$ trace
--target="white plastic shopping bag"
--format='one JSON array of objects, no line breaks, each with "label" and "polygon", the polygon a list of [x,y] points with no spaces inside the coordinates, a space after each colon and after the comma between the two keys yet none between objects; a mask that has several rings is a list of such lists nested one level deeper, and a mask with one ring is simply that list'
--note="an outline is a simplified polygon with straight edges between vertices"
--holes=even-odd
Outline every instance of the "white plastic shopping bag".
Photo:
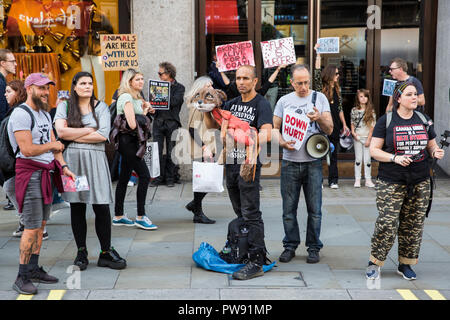
[{"label": "white plastic shopping bag", "polygon": [[219,193],[224,191],[223,184],[223,166],[216,163],[199,162],[195,161],[193,163],[193,192],[207,192],[205,193],[215,192]]},{"label": "white plastic shopping bag", "polygon": [[160,174],[159,155],[158,148],[158,144],[157,142],[147,141],[146,151],[144,155],[144,160],[146,163],[149,169],[150,175],[152,178],[157,178]]}]

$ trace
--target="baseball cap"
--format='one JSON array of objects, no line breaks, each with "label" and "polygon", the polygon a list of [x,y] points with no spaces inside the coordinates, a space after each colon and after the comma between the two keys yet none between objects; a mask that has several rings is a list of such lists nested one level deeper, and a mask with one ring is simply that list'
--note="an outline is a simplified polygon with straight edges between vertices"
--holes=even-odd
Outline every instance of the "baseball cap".
[{"label": "baseball cap", "polygon": [[55,84],[55,82],[54,82],[48,78],[48,76],[42,73],[32,73],[25,79],[25,83],[24,84],[25,88],[27,88],[32,85],[41,86],[48,84],[56,85]]}]

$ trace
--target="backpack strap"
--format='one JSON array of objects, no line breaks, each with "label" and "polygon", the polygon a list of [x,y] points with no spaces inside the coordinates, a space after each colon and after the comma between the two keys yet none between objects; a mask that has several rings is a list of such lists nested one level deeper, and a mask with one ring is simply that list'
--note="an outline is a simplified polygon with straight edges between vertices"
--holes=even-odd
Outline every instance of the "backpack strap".
[{"label": "backpack strap", "polygon": [[386,114],[386,130],[387,130],[391,122],[392,118],[392,111],[387,113]]},{"label": "backpack strap", "polygon": [[[35,119],[33,114],[28,107],[23,104],[20,105],[16,107],[19,108],[20,108],[26,111],[30,116],[32,121],[30,131],[32,131],[35,125]],[[20,150],[19,146],[17,146],[17,148],[14,154],[15,158],[20,151]],[[47,115],[46,117],[48,118]]]},{"label": "backpack strap", "polygon": [[313,91],[312,100],[312,105],[315,106],[317,98],[317,91]]},{"label": "backpack strap", "polygon": [[426,128],[427,133],[428,132],[430,125],[427,120],[423,113],[420,112],[415,110],[415,114],[419,117]]}]

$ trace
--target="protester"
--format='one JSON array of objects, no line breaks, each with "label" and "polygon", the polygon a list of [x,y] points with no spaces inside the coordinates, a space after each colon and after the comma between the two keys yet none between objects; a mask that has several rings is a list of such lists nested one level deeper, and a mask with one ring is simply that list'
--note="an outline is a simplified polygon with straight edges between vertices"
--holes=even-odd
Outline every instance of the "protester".
[{"label": "protester", "polygon": [[[339,144],[341,129],[342,127],[342,133],[346,135],[350,134],[350,130],[347,126],[342,106],[342,96],[339,84],[339,69],[334,65],[328,65],[320,74],[321,64],[321,59],[320,54],[317,54],[314,73],[314,89],[325,94],[329,102],[331,114],[333,122],[333,131],[328,137],[330,141],[335,147],[330,156],[330,160],[328,176],[328,184],[331,189],[339,189],[338,181],[339,177],[338,170],[338,158]],[[315,49],[319,48],[319,44],[316,44]]]},{"label": "protester", "polygon": [[355,101],[355,106],[351,111],[351,130],[354,141],[355,159],[355,180],[354,187],[357,188],[361,187],[361,175],[362,163],[364,160],[365,186],[371,188],[375,187],[371,179],[371,159],[369,146],[370,145],[373,129],[376,122],[376,116],[371,98],[370,91],[365,89],[358,89]]},{"label": "protester", "polygon": [[116,250],[111,245],[111,229],[109,204],[113,202],[113,190],[105,150],[105,142],[109,139],[110,127],[110,115],[108,106],[103,102],[96,100],[93,91],[93,76],[87,72],[78,72],[72,80],[70,99],[58,105],[54,121],[58,136],[68,144],[63,154],[67,161],[67,165],[79,176],[88,178],[89,191],[67,192],[62,195],[63,199],[70,202],[71,216],[71,225],[78,251],[73,264],[84,270],[88,267],[88,252],[86,243],[87,231],[86,211],[87,204],[91,204],[95,215],[95,227],[101,250],[97,265],[114,269],[125,269],[126,261],[120,257]]},{"label": "protester", "polygon": [[227,87],[227,86],[224,81],[223,77],[219,71],[217,64],[217,57],[216,53],[213,53],[212,60],[208,70],[208,75],[212,81],[213,82],[212,86],[216,89],[219,89],[225,91]]},{"label": "protester", "polygon": [[[154,115],[153,132],[153,141],[157,142],[158,146],[160,166],[160,176],[151,182],[151,186],[156,186],[164,184],[164,180],[168,187],[173,187],[176,179],[177,169],[171,158],[172,149],[175,145],[175,141],[172,141],[172,135],[181,125],[179,114],[183,103],[185,88],[182,84],[176,81],[176,69],[170,62],[163,62],[159,64],[159,69],[158,73],[160,80],[170,82],[170,103],[169,110],[157,110]],[[166,152],[166,157],[163,158],[164,141],[165,142]]]},{"label": "protester", "polygon": [[51,212],[52,194],[52,184],[56,185],[59,191],[63,192],[61,174],[75,179],[75,175],[69,169],[62,156],[64,145],[55,139],[52,129],[52,124],[48,112],[49,86],[56,84],[45,75],[40,73],[33,73],[26,78],[25,83],[28,98],[22,108],[16,107],[9,118],[8,125],[8,136],[13,150],[19,149],[16,160],[15,169],[16,175],[5,183],[5,190],[9,197],[17,203],[19,212],[23,217],[24,229],[20,243],[20,263],[18,276],[12,287],[21,294],[37,294],[37,289],[32,282],[51,283],[57,283],[58,279],[47,274],[38,264],[44,228]]},{"label": "protester", "polygon": [[[239,270],[233,273],[233,278],[240,280],[247,280],[264,274],[262,267],[266,260],[266,249],[264,239],[264,225],[260,208],[260,196],[259,189],[261,170],[261,164],[258,160],[253,181],[247,182],[240,176],[240,164],[246,156],[246,150],[240,146],[233,148],[227,146],[226,150],[226,163],[225,167],[226,175],[226,183],[229,195],[234,211],[238,217],[242,217],[249,226],[248,236],[249,250],[249,262]],[[241,120],[245,121],[258,130],[260,147],[264,145],[271,140],[272,120],[272,114],[270,103],[261,95],[256,92],[255,88],[258,81],[255,67],[245,65],[239,68],[236,72],[236,85],[241,95],[229,101],[224,105],[223,109],[229,111]],[[212,117],[210,113],[205,113],[205,123],[208,128],[218,128],[219,126]]]},{"label": "protester", "polygon": [[[145,208],[145,204],[150,178],[150,174],[147,165],[142,157],[145,152],[145,147],[149,133],[149,120],[147,116],[148,111],[153,114],[155,111],[150,104],[142,99],[140,94],[144,85],[144,79],[143,74],[133,69],[129,69],[123,73],[119,90],[117,104],[117,115],[124,115],[123,119],[125,123],[121,125],[117,135],[118,141],[118,150],[122,158],[120,166],[120,171],[119,180],[116,187],[115,198],[115,216],[112,223],[115,226],[136,226],[145,230],[154,230],[158,228],[146,215]],[[128,185],[133,169],[139,177],[137,191],[137,216],[134,222],[124,214],[124,202]],[[147,134],[138,134],[142,131]]]},{"label": "protester", "polygon": [[[9,109],[5,116],[6,117],[10,115],[15,107],[25,102],[27,97],[26,91],[24,87],[23,82],[19,80],[13,80],[7,84],[5,90],[5,95],[6,99]],[[5,210],[15,210],[15,207],[9,198],[7,196],[8,204],[2,208]],[[21,234],[23,231],[23,225],[19,221],[19,226],[17,230],[12,234],[15,236]],[[3,177],[6,179],[8,177]]]},{"label": "protester", "polygon": [[[204,113],[190,106],[190,102],[198,93],[203,88],[208,87],[212,87],[213,83],[210,77],[204,76],[195,80],[190,90],[185,95],[185,101],[189,108],[189,115],[188,126],[190,135],[192,140],[191,143],[191,153],[193,156],[194,161],[207,161],[213,159],[213,151],[215,150],[214,141],[205,141],[204,136],[207,130],[203,121]],[[201,192],[194,192],[194,199],[186,205],[186,209],[190,211],[194,214],[193,221],[195,223],[211,224],[215,223],[215,220],[209,219],[204,213],[202,207],[202,201],[207,193]]]},{"label": "protester", "polygon": [[[395,58],[390,62],[389,72],[394,80],[401,82],[409,81],[413,83],[417,89],[418,97],[418,103],[417,110],[425,114],[425,98],[423,86],[419,79],[412,76],[408,75],[408,64],[404,59],[400,58]],[[388,105],[386,109],[386,113],[391,112],[394,104],[393,98],[390,97]]]},{"label": "protester", "polygon": [[[417,264],[421,244],[425,218],[430,198],[430,169],[429,158],[442,159],[445,151],[437,146],[433,123],[428,116],[416,111],[418,103],[418,90],[413,82],[403,82],[398,84],[394,91],[393,98],[393,112],[383,115],[377,122],[374,129],[370,149],[371,156],[380,162],[378,175],[376,203],[379,212],[371,242],[371,253],[366,273],[367,279],[380,279],[380,271],[398,234],[398,255],[399,265],[397,271],[406,280],[416,280],[416,275],[410,266]],[[414,144],[405,143],[414,140]],[[414,146],[421,146],[420,151]]]},{"label": "protester", "polygon": [[306,113],[310,121],[309,128],[303,139],[303,143],[298,151],[294,147],[295,141],[285,141],[279,133],[279,142],[283,150],[283,158],[281,168],[281,193],[283,205],[283,222],[285,234],[283,241],[284,250],[280,256],[280,262],[289,262],[295,255],[295,251],[300,243],[299,225],[297,221],[297,210],[301,188],[303,187],[308,216],[306,235],[306,245],[308,253],[307,263],[316,263],[320,261],[319,252],[323,246],[320,237],[322,213],[322,160],[312,158],[307,154],[305,141],[313,134],[321,132],[330,135],[333,130],[333,123],[327,96],[317,91],[315,106],[312,102],[313,93],[310,88],[311,74],[305,65],[294,65],[291,69],[291,83],[295,91],[280,98],[275,108],[273,121],[276,132],[281,128],[284,115],[287,110],[297,111],[301,114]]},{"label": "protester", "polygon": [[[14,54],[8,49],[0,49],[0,123],[7,115],[9,110],[18,103],[10,104],[8,100],[8,95],[10,96],[13,95],[14,90],[9,90],[9,94],[7,88],[6,77],[11,74],[15,75],[17,63],[15,59]],[[6,210],[14,210],[14,207],[9,198],[8,199],[8,204],[3,208]],[[0,184],[3,188],[4,183],[6,179],[0,171]],[[26,98],[26,94],[24,98],[22,95],[21,100]]]}]

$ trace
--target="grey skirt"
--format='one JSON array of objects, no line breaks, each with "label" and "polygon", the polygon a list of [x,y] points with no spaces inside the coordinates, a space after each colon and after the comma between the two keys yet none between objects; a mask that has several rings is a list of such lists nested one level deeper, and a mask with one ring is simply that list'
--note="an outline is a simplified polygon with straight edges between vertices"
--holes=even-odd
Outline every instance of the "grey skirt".
[{"label": "grey skirt", "polygon": [[63,153],[64,159],[73,173],[78,176],[86,176],[89,184],[90,191],[70,192],[66,192],[62,194],[62,198],[66,201],[75,203],[96,204],[108,204],[113,203],[113,191],[108,162],[106,156],[104,143],[92,144],[72,142]]}]

